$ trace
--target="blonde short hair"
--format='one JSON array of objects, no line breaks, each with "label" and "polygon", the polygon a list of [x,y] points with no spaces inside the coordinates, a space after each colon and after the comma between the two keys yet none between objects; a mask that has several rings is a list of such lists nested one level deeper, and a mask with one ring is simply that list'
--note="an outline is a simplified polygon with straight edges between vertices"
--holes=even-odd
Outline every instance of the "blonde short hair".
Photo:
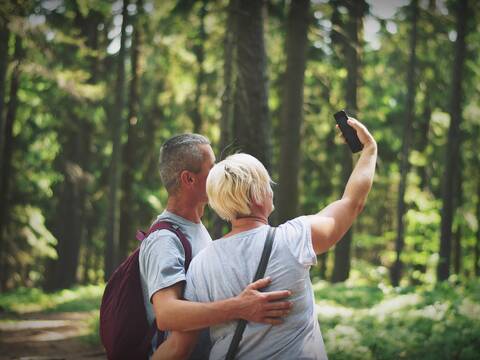
[{"label": "blonde short hair", "polygon": [[249,154],[239,153],[227,157],[226,159],[216,164],[210,171],[207,179],[206,186],[207,193],[210,205],[221,218],[228,221],[231,221],[241,216],[247,216],[251,214],[251,207],[254,201],[259,202],[264,201],[266,196],[272,192],[271,185],[271,179],[267,171],[261,162]]}]

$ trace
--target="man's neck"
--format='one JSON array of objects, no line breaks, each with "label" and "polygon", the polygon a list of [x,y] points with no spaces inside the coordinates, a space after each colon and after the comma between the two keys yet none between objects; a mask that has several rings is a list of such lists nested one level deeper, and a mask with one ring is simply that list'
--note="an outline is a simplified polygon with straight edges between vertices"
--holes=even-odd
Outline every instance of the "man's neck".
[{"label": "man's neck", "polygon": [[195,223],[200,223],[204,212],[205,203],[194,202],[186,198],[179,197],[175,196],[171,196],[168,200],[166,210],[185,219]]}]

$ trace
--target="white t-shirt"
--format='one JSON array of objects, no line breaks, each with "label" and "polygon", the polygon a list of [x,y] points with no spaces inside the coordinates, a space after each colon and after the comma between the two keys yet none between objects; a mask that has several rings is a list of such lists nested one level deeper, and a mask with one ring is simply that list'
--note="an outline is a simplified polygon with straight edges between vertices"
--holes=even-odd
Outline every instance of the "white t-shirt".
[{"label": "white t-shirt", "polygon": [[[265,276],[271,276],[272,282],[264,291],[271,291],[288,289],[293,293],[289,300],[293,301],[293,309],[281,325],[273,326],[265,324],[248,323],[239,346],[237,359],[327,359],[323,341],[315,309],[314,296],[309,274],[310,266],[317,262],[311,239],[311,227],[306,217],[300,217],[280,225],[277,229]],[[187,284],[185,290],[185,298],[192,301],[209,302],[226,299],[240,294],[253,279],[259,263],[269,227],[266,225],[215,241],[196,256],[190,266],[187,276]],[[224,359],[236,328],[237,322],[234,321],[210,327],[212,346],[209,359]]]}]

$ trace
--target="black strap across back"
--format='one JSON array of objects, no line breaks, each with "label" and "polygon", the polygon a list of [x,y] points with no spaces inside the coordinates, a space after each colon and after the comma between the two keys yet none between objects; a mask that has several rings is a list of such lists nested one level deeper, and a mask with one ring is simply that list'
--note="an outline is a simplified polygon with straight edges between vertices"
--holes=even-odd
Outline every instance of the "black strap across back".
[{"label": "black strap across back", "polygon": [[[274,238],[276,230],[275,228],[270,227],[268,231],[267,236],[261,258],[253,282],[254,282],[260,279],[264,276],[271,252]],[[245,329],[247,324],[246,320],[241,319],[238,323],[233,337],[228,350],[226,357],[227,360],[234,360],[238,349],[239,344],[242,339],[243,333]]]}]

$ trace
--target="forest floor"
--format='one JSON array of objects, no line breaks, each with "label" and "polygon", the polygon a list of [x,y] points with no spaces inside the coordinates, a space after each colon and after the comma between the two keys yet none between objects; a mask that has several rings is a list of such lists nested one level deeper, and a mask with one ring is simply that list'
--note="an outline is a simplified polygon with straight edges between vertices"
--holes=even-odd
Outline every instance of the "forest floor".
[{"label": "forest floor", "polygon": [[13,359],[32,360],[49,359],[53,360],[106,359],[102,346],[92,344],[86,338],[91,331],[92,312],[58,312],[54,313],[36,312],[18,315],[6,314],[0,315],[0,359]]},{"label": "forest floor", "polygon": [[44,359],[67,360],[90,359],[106,359],[98,337],[98,310],[105,285],[90,285],[61,290],[51,293],[46,293],[39,289],[33,288],[19,288],[7,293],[0,294],[0,360],[7,359],[37,360]]},{"label": "forest floor", "polygon": [[[326,349],[330,360],[393,360],[402,359],[447,360],[453,359],[478,360],[480,352],[480,282],[477,278],[463,283],[449,282],[392,288],[381,277],[366,281],[354,273],[355,277],[344,283],[333,284],[323,281],[312,281],[318,315]],[[45,359],[64,360],[92,359],[97,360],[106,358],[99,339],[99,310],[104,285],[89,285],[47,293],[35,288],[20,288],[0,295],[0,360],[6,359],[41,360]]]}]

